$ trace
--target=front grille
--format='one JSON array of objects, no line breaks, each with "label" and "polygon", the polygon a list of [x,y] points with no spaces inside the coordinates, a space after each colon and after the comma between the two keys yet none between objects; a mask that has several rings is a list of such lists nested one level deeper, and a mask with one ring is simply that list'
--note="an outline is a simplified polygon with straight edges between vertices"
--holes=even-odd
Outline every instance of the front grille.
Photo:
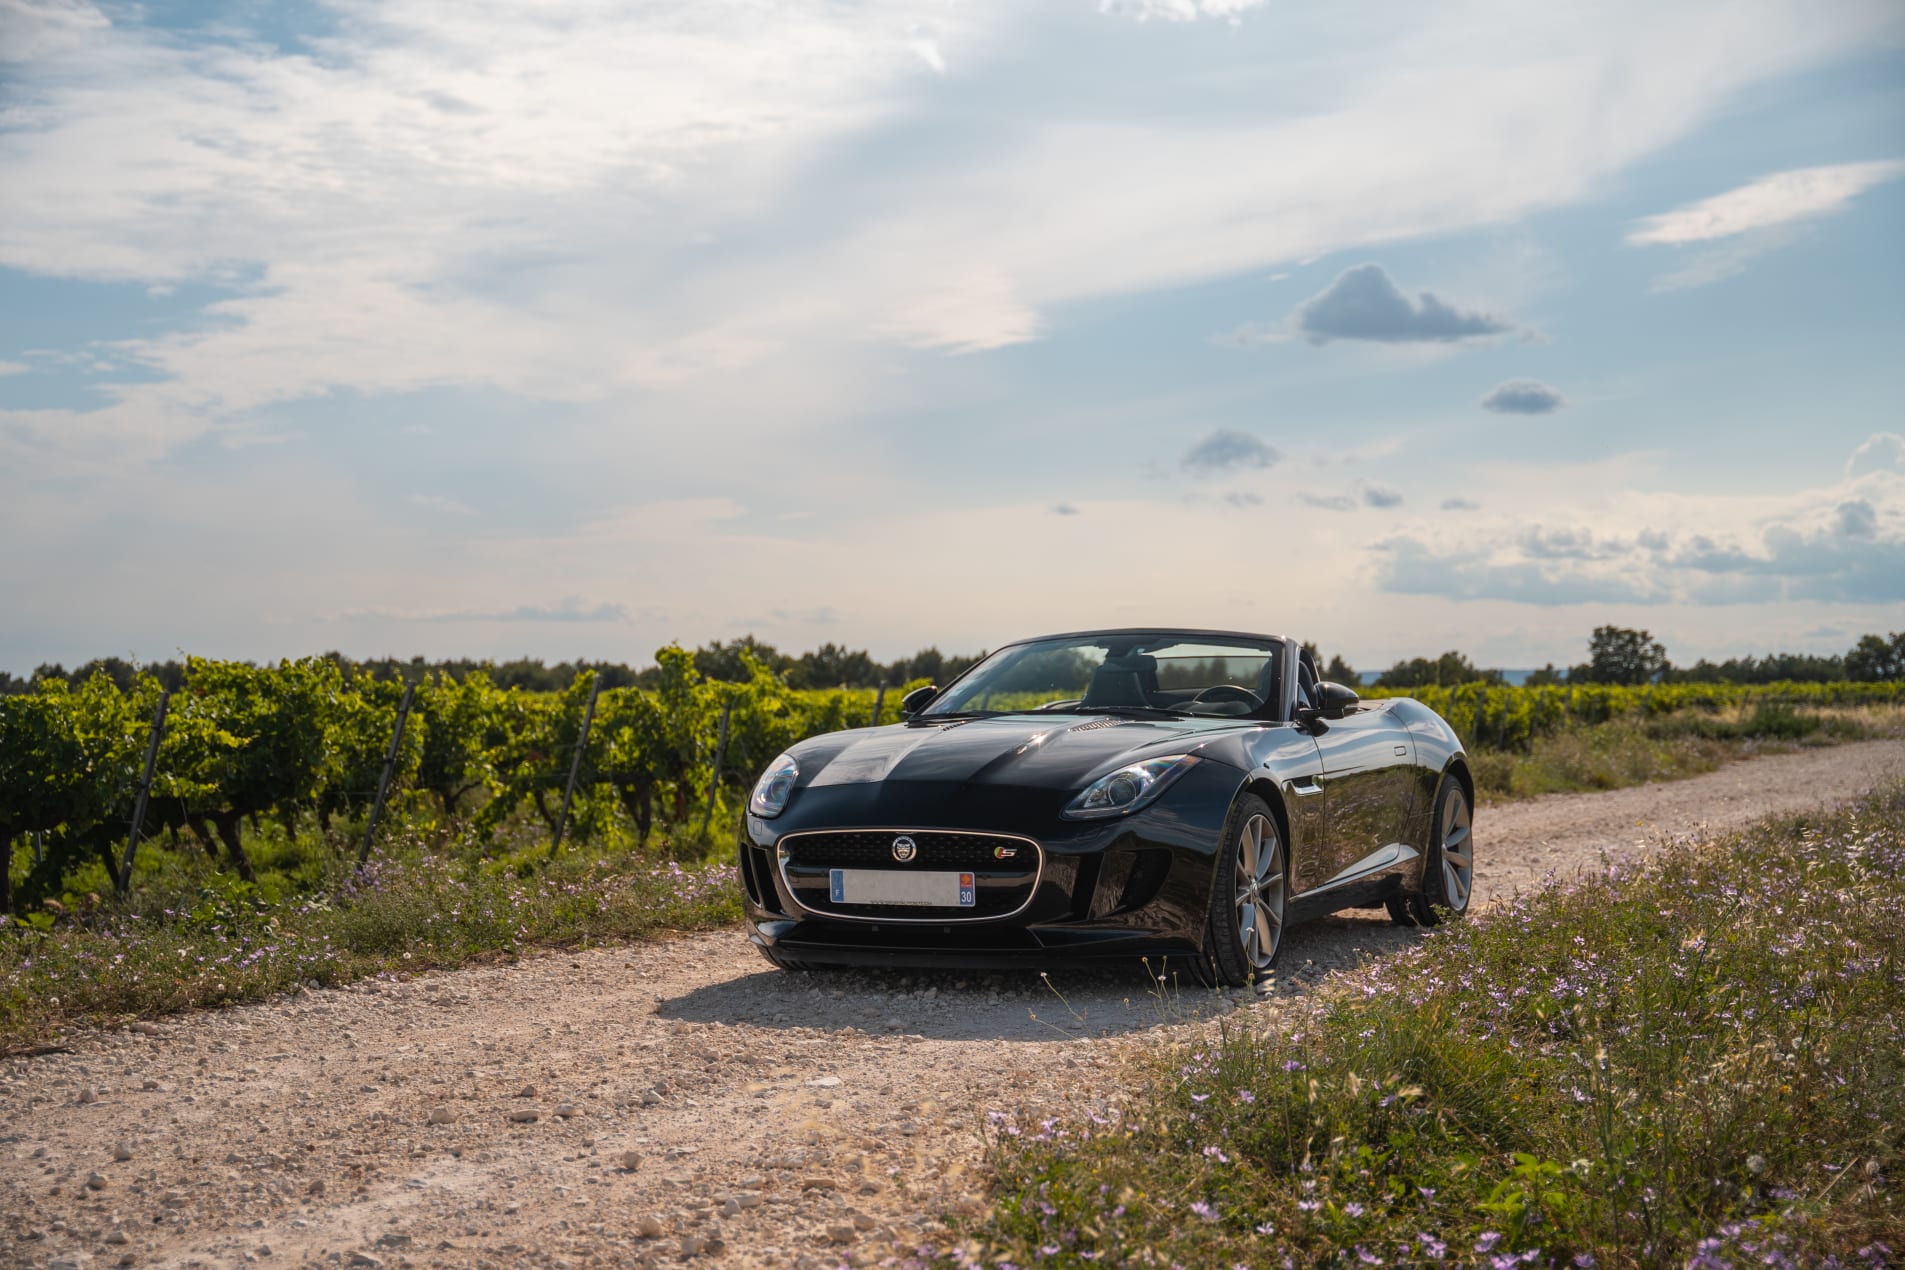
[{"label": "front grille", "polygon": [[[924,831],[903,834],[897,831],[841,831],[794,835],[782,840],[780,853],[789,864],[805,867],[903,868],[917,870],[980,871],[1003,874],[1032,874],[1038,867],[1038,848],[1030,840],[968,833]],[[903,836],[912,838],[917,850],[911,861],[899,862],[892,852],[894,839]]]},{"label": "front grille", "polygon": [[[815,913],[874,921],[947,923],[1009,916],[1029,903],[1041,871],[1042,857],[1038,843],[1026,838],[945,831],[847,830],[791,834],[778,843],[782,878],[801,906]],[[831,897],[831,870],[844,868],[901,872],[972,872],[976,902],[971,907],[952,907],[835,903]],[[911,837],[917,852],[908,862],[896,860],[891,849],[895,838]],[[1000,849],[1013,853],[1000,859]]]}]

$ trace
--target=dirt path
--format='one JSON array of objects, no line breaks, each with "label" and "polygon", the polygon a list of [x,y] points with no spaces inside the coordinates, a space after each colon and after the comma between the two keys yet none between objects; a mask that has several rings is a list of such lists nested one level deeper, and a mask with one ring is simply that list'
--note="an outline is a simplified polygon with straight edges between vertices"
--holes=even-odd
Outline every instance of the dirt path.
[{"label": "dirt path", "polygon": [[[1133,1046],[1239,1007],[1274,1017],[1336,972],[1424,937],[1355,915],[1297,929],[1284,950],[1285,986],[1275,999],[1193,992],[1162,1000],[1142,973],[1055,974],[1051,989],[1034,976],[872,973],[789,975],[769,969],[734,932],[327,991],[90,1038],[68,1053],[0,1065],[0,1264],[37,1266],[198,1265],[580,1266],[699,1263],[745,1266],[867,1265],[934,1240],[934,1215],[978,1203],[981,1123],[987,1110],[1068,1111],[1120,1100],[1115,1073]],[[1905,772],[1905,743],[1873,742],[1761,759],[1673,784],[1483,808],[1477,819],[1482,899],[1703,824],[1715,828],[1845,798]]]}]

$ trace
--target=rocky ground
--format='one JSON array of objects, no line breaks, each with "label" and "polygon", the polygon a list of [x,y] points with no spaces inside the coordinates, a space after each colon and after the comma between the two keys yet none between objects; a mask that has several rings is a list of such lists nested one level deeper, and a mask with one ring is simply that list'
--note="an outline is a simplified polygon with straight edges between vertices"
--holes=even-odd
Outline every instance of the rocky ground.
[{"label": "rocky ground", "polygon": [[[1120,1102],[1120,1068],[1140,1048],[1241,1008],[1273,1027],[1335,973],[1427,937],[1357,913],[1293,931],[1279,989],[1268,996],[1163,990],[1142,972],[1011,975],[775,972],[733,931],[293,996],[267,1005],[189,1016],[85,1038],[65,1052],[0,1063],[0,1264],[54,1267],[133,1265],[580,1266],[696,1263],[741,1266],[871,1265],[944,1237],[940,1216],[978,1210],[986,1112],[1011,1110],[1023,1121]],[[1905,770],[1905,744],[1870,742],[1756,760],[1673,784],[1483,808],[1476,819],[1481,903],[1611,854],[1643,852],[1662,835],[1845,799]]]}]

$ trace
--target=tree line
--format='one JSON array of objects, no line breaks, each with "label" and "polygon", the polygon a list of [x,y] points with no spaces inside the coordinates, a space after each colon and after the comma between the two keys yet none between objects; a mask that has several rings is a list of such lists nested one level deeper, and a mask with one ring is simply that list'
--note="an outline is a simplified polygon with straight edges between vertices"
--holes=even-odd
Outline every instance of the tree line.
[{"label": "tree line", "polygon": [[[1716,662],[1703,657],[1683,667],[1673,664],[1664,645],[1645,630],[1606,625],[1595,628],[1589,640],[1587,661],[1563,669],[1550,663],[1528,675],[1527,685],[1584,684],[1631,685],[1685,683],[1727,683],[1732,684],[1878,682],[1905,679],[1905,632],[1863,635],[1843,656],[1779,652],[1762,657],[1747,656]],[[1459,651],[1448,651],[1435,658],[1418,657],[1399,661],[1380,674],[1375,682],[1384,689],[1506,682],[1502,670],[1479,667]],[[1358,682],[1357,672],[1339,657],[1332,658],[1323,672],[1326,679],[1351,684]]]},{"label": "tree line", "polygon": [[[750,635],[735,640],[706,643],[692,651],[694,669],[703,679],[737,684],[751,681],[750,661],[778,676],[787,687],[803,690],[894,687],[921,679],[944,685],[985,655],[943,654],[936,646],[890,662],[879,662],[866,652],[828,643],[806,653],[791,656]],[[428,659],[423,657],[355,659],[333,650],[316,658],[335,667],[347,682],[362,678],[386,682],[419,683],[428,678],[445,678],[459,683],[479,673],[494,687],[532,692],[563,692],[583,674],[592,674],[604,689],[631,688],[656,689],[668,675],[660,663],[637,668],[624,663],[580,659],[551,663],[525,657],[500,662],[470,658]],[[142,664],[116,656],[90,660],[69,671],[60,663],[42,664],[27,677],[0,671],[0,694],[33,692],[43,682],[58,680],[76,686],[102,674],[124,693],[142,676],[151,676],[164,688],[176,691],[185,683],[188,663],[172,660]]]},{"label": "tree line", "polygon": [[[1905,632],[1863,635],[1843,656],[1782,652],[1677,666],[1649,631],[1606,625],[1595,628],[1589,640],[1587,661],[1563,669],[1551,663],[1529,674],[1527,684],[1770,683],[1878,682],[1905,678]],[[730,641],[714,641],[692,650],[694,670],[704,679],[732,684],[750,681],[750,662],[773,673],[788,687],[802,690],[891,687],[922,680],[945,685],[986,654],[944,654],[935,646],[887,663],[833,642],[794,656],[749,635]],[[460,682],[477,672],[496,688],[561,693],[587,673],[605,688],[656,688],[666,676],[660,664],[636,668],[624,663],[580,659],[550,663],[527,657],[500,662],[465,658],[353,659],[333,650],[317,659],[334,665],[347,683],[358,678],[414,684],[433,677]],[[31,692],[50,679],[77,685],[103,674],[124,693],[144,674],[175,691],[185,682],[187,665],[176,660],[142,664],[114,656],[86,662],[69,671],[57,663],[43,664],[27,677],[0,671],[0,694]],[[1453,649],[1438,656],[1399,660],[1374,679],[1384,689],[1506,682],[1503,670],[1478,666],[1467,655]],[[1354,686],[1363,676],[1339,654],[1326,659],[1313,643],[1309,646],[1325,679]]]}]

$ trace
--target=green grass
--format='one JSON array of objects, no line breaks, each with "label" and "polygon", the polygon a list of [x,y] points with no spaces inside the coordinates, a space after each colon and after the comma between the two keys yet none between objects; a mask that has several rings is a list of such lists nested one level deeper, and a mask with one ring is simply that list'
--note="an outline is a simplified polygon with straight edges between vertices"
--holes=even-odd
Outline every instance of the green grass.
[{"label": "green grass", "polygon": [[[663,932],[728,926],[741,918],[735,867],[724,859],[690,864],[633,849],[623,840],[567,845],[556,860],[547,863],[547,839],[531,823],[516,823],[487,848],[453,828],[421,822],[383,842],[368,868],[357,870],[352,835],[291,832],[268,822],[246,837],[260,876],[254,885],[222,872],[196,847],[145,848],[131,898],[116,904],[104,877],[79,877],[60,908],[0,937],[0,1054],[54,1044],[70,1029],[260,999],[313,982],[327,987],[378,974],[399,974],[519,956],[527,950],[634,941]],[[702,851],[699,843],[677,847],[677,854]]]},{"label": "green grass", "polygon": [[1663,715],[1625,717],[1600,724],[1576,726],[1535,738],[1528,750],[1471,749],[1470,756],[1479,795],[1487,799],[1517,799],[1552,793],[1604,790],[1697,776],[1743,758],[1871,738],[1905,736],[1905,712],[1894,706],[1801,709],[1785,703],[1761,702],[1729,711],[1685,710]]},{"label": "green grass", "polygon": [[1608,872],[1442,929],[1321,1001],[1312,1016],[1286,1035],[1231,1023],[1209,1042],[1177,1049],[1136,1074],[1142,1111],[1098,1123],[995,1126],[996,1195],[988,1216],[970,1227],[956,1263],[1029,1266],[1524,1265],[1573,1266],[1886,1265],[1905,1252],[1905,1208],[1897,1189],[1905,1145],[1905,785],[1836,814],[1774,820],[1724,841],[1676,844],[1639,872]]}]

